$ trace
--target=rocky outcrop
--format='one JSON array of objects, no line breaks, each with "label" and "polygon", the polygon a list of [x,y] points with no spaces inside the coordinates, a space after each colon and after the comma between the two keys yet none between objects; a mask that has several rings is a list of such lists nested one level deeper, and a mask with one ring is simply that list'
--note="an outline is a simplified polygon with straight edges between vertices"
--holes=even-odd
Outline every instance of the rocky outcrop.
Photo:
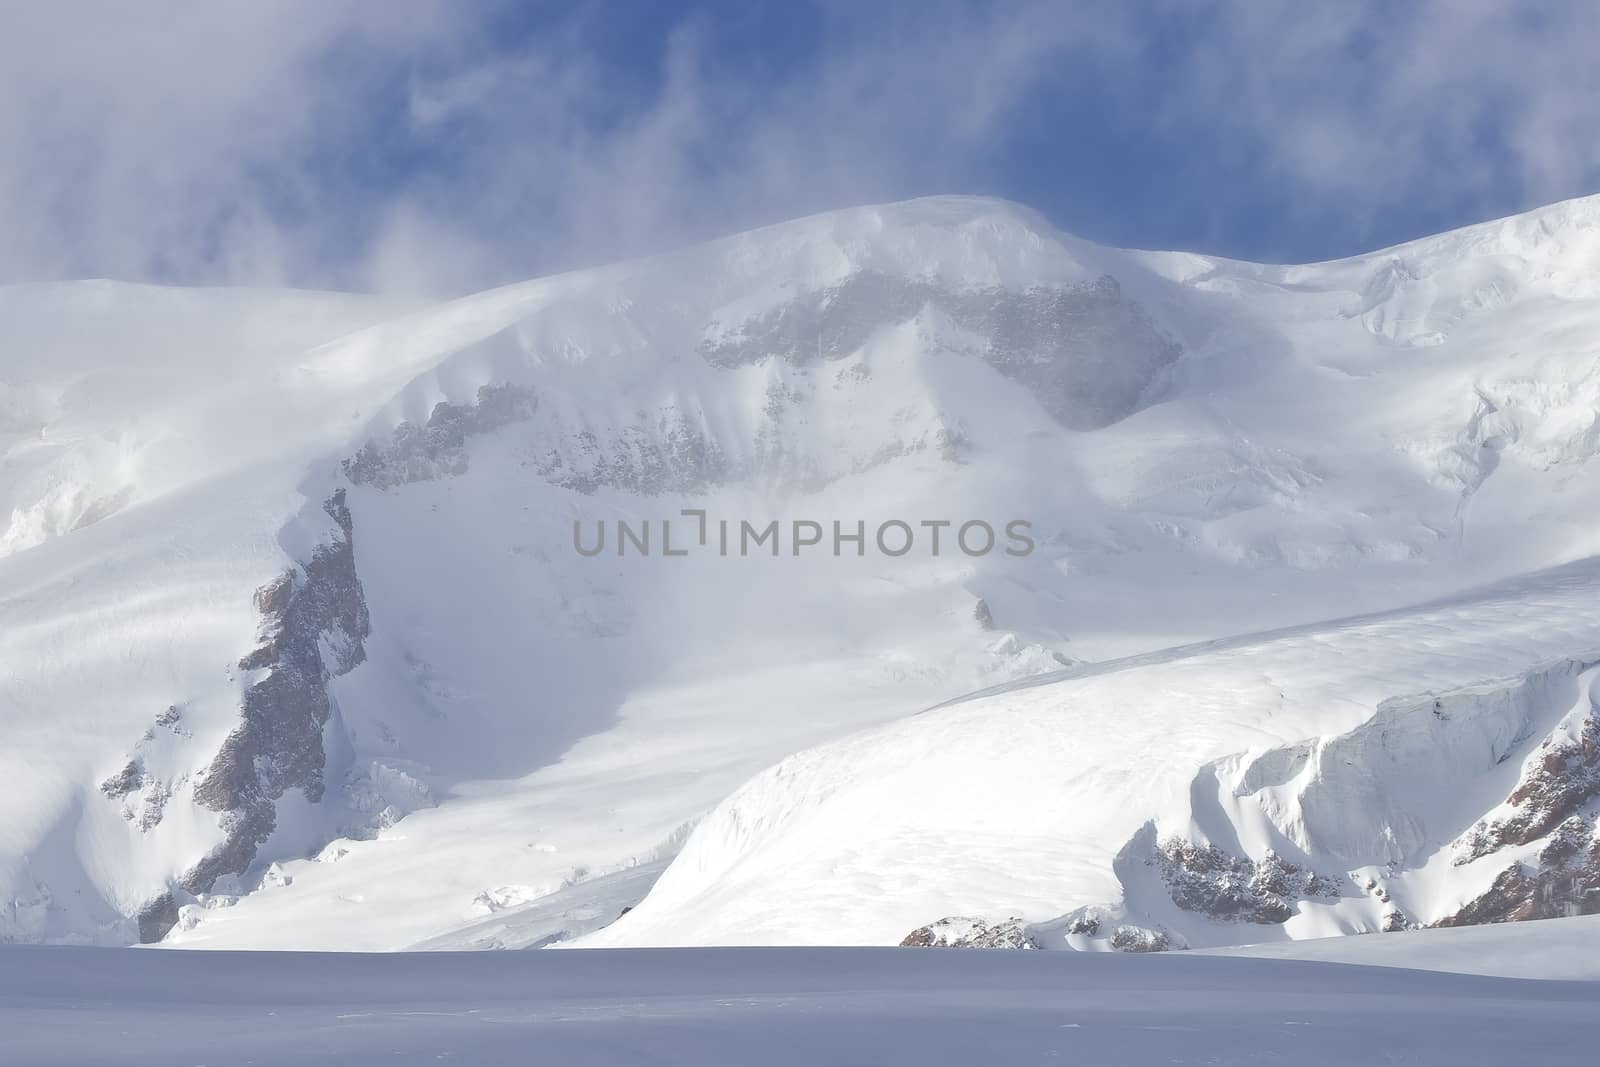
[{"label": "rocky outcrop", "polygon": [[164,779],[151,770],[145,759],[146,747],[156,739],[157,728],[187,740],[191,735],[181,724],[181,714],[174,704],[155,717],[154,723],[134,745],[132,754],[120,770],[103,781],[99,788],[104,797],[119,804],[121,816],[147,834],[159,825],[165,813],[167,803],[188,778],[180,775],[176,780]]},{"label": "rocky outcrop", "polygon": [[[312,801],[320,800],[324,791],[323,730],[332,712],[327,682],[363,662],[370,625],[362,587],[355,567],[351,516],[341,489],[324,506],[337,528],[333,541],[319,546],[302,568],[288,571],[256,592],[255,603],[261,614],[261,644],[238,663],[242,670],[264,672],[244,694],[241,720],[194,785],[195,802],[219,814],[226,840],[181,877],[180,887],[191,893],[205,893],[220,876],[245,872],[276,823],[275,801],[290,789],[299,789]],[[141,941],[159,940],[176,920],[176,907],[166,908],[159,897],[139,914]]]},{"label": "rocky outcrop", "polygon": [[1172,940],[1168,932],[1134,925],[1125,924],[1115,927],[1109,938],[1110,946],[1117,951],[1139,953],[1167,951],[1174,947]]},{"label": "rocky outcrop", "polygon": [[1111,925],[1108,917],[1100,914],[1101,909],[1081,909],[1071,915],[1036,927],[1017,917],[996,921],[972,917],[948,917],[915,929],[900,942],[900,947],[939,948],[979,948],[1032,950],[1046,948],[1054,934],[1080,935],[1115,951],[1139,953],[1166,951],[1187,946],[1163,929],[1122,922]]},{"label": "rocky outcrop", "polygon": [[945,948],[987,948],[1031,950],[1041,947],[1030,934],[1021,918],[1015,917],[996,922],[970,917],[947,917],[914,930],[901,941],[901,947]]},{"label": "rocky outcrop", "polygon": [[1574,815],[1563,822],[1551,835],[1532,863],[1516,862],[1500,873],[1487,891],[1432,925],[1445,927],[1508,922],[1600,913],[1600,836],[1588,820]]},{"label": "rocky outcrop", "polygon": [[680,410],[666,407],[657,412],[652,424],[625,427],[606,441],[587,428],[561,437],[560,446],[548,450],[534,462],[539,473],[552,484],[589,495],[606,486],[644,495],[700,492],[729,478],[729,465],[719,446]]},{"label": "rocky outcrop", "polygon": [[1203,914],[1220,921],[1278,925],[1294,915],[1298,901],[1305,899],[1337,897],[1339,883],[1286,861],[1269,849],[1261,861],[1235,856],[1213,846],[1202,846],[1171,837],[1158,847],[1155,859],[1173,902],[1182,909]]},{"label": "rocky outcrop", "polygon": [[1512,813],[1480,821],[1458,842],[1456,863],[1461,866],[1509,846],[1529,844],[1546,836],[1600,794],[1600,722],[1592,710],[1569,729],[1559,729],[1544,741],[1505,803]]},{"label": "rocky outcrop", "polygon": [[538,405],[533,390],[510,384],[481,386],[472,404],[437,403],[424,426],[402,421],[385,446],[370,441],[355,456],[343,461],[344,472],[352,483],[383,488],[464,473],[468,466],[466,439],[532,416]]},{"label": "rocky outcrop", "polygon": [[930,307],[951,320],[957,328],[983,340],[978,354],[996,370],[1027,388],[1054,418],[1073,429],[1093,429],[1113,423],[1135,411],[1159,372],[1176,361],[1182,350],[1157,328],[1142,308],[1125,296],[1118,281],[1107,275],[1085,285],[1061,287],[953,289],[925,281],[860,270],[841,283],[783,304],[729,328],[714,322],[700,348],[702,357],[718,368],[745,366],[776,357],[799,367],[857,352],[877,330],[908,322]]},{"label": "rocky outcrop", "polygon": [[136,757],[129,761],[118,773],[105,780],[100,786],[101,793],[110,799],[121,799],[141,788],[146,780],[146,773],[142,760]]},{"label": "rocky outcrop", "polygon": [[[668,406],[651,414],[639,412],[640,423],[598,433],[588,425],[568,426],[549,420],[541,435],[545,444],[531,450],[524,462],[549,483],[589,495],[606,486],[646,495],[698,492],[727,480],[730,473],[726,457],[700,424],[678,408]],[[380,489],[463,474],[469,467],[467,440],[534,417],[539,409],[534,390],[509,383],[479,387],[474,403],[438,402],[423,426],[402,421],[386,443],[370,442],[341,465],[350,482]]]},{"label": "rocky outcrop", "polygon": [[147,903],[136,916],[140,943],[145,944],[159,942],[179,921],[179,908],[172,892],[166,892]]},{"label": "rocky outcrop", "polygon": [[[1524,764],[1516,784],[1503,803],[1456,840],[1454,862],[1458,867],[1484,860],[1508,848],[1524,848],[1519,860],[1500,870],[1487,890],[1432,925],[1455,926],[1600,913],[1600,835],[1596,834],[1595,801],[1600,795],[1600,712],[1586,702],[1559,722]],[[1538,851],[1528,856],[1526,846],[1538,846]]]}]

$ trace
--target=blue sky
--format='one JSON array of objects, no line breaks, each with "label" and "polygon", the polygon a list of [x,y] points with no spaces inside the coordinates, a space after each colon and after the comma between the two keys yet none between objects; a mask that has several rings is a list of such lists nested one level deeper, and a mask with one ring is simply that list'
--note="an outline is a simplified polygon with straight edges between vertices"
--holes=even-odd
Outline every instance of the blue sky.
[{"label": "blue sky", "polygon": [[0,281],[95,276],[178,282],[320,286],[445,294],[637,254],[833,207],[944,192],[993,194],[1032,205],[1064,229],[1114,245],[1181,248],[1278,261],[1335,257],[1600,189],[1600,4],[1427,0],[1399,3],[1147,2],[699,3],[398,0],[385,4],[263,0],[246,5],[157,0],[137,5],[84,0],[10,10],[0,42]]}]

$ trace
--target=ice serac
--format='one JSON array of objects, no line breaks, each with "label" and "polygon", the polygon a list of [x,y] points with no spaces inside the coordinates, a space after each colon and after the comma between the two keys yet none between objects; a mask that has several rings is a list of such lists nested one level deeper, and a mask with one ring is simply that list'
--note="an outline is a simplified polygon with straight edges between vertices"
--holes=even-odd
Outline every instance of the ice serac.
[{"label": "ice serac", "polygon": [[[220,815],[226,839],[180,877],[180,888],[191,894],[205,893],[223,875],[244,873],[276,826],[276,801],[290,789],[298,789],[310,802],[320,801],[325,790],[323,734],[333,710],[328,689],[329,680],[363,663],[370,621],[354,555],[353,522],[341,488],[323,506],[336,527],[332,541],[317,546],[308,560],[257,591],[254,602],[261,616],[261,643],[239,662],[240,669],[262,675],[245,692],[241,719],[194,786],[194,802]],[[178,919],[171,894],[156,899],[139,913],[140,941],[159,941]]]}]

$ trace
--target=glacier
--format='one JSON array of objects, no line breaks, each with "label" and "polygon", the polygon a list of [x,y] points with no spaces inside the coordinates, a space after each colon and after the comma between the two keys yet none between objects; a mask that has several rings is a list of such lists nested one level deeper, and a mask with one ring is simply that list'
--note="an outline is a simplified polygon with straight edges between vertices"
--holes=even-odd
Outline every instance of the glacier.
[{"label": "glacier", "polygon": [[[1588,913],[1600,907],[1591,687],[1600,660],[1595,463],[1600,441],[1600,199],[1577,200],[1337,262],[1286,266],[1097,247],[1006,201],[942,197],[831,212],[655,257],[436,302],[326,293],[161,288],[99,281],[0,287],[0,942],[315,950],[564,946],[892,944],[947,918],[1008,923],[1044,948],[1287,946],[1336,935]],[[571,547],[573,522],[660,520],[689,509],[768,520],[1025,518],[1039,545],[1029,556],[580,557]]]}]

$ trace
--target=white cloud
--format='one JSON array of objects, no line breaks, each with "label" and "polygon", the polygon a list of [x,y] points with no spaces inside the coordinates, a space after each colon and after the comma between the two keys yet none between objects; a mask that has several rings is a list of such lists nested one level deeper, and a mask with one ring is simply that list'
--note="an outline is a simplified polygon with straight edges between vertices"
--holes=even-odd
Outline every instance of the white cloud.
[{"label": "white cloud", "polygon": [[1600,53],[1600,9],[1585,0],[1555,0],[1537,5],[1506,4],[1497,0],[1419,0],[1413,3],[1274,4],[1254,3],[1172,4],[1167,10],[1189,13],[1199,30],[1179,60],[1181,90],[1164,103],[1166,122],[1204,124],[1241,138],[1267,161],[1263,181],[1275,181],[1311,200],[1337,198],[1350,222],[1364,226],[1379,212],[1446,197],[1483,215],[1515,210],[1600,189],[1600,76],[1592,57]]},{"label": "white cloud", "polygon": [[[1253,181],[1282,190],[1357,227],[1435,193],[1483,213],[1579,193],[1600,180],[1600,96],[1591,58],[1600,44],[1600,12],[1581,2],[1519,9],[1485,0],[1433,0],[1403,5],[1154,2],[1059,4],[822,5],[820,47],[788,55],[776,74],[726,50],[719,24],[689,14],[670,32],[659,71],[624,69],[594,47],[611,8],[569,18],[550,7],[548,24],[508,49],[481,23],[488,6],[432,0],[363,4],[269,1],[104,3],[15,7],[0,41],[0,280],[92,275],[258,284],[338,285],[449,292],[624,256],[833,206],[944,191],[989,191],[1006,169],[1030,165],[1005,139],[1014,121],[1035,108],[1099,108],[1168,152],[1236,153]],[[1042,91],[1066,73],[1085,95],[1065,100]]]},{"label": "white cloud", "polygon": [[308,268],[309,240],[294,215],[319,208],[305,157],[360,124],[353,100],[343,96],[336,50],[398,57],[447,25],[442,6],[425,3],[337,4],[284,0],[231,4],[160,0],[131,4],[107,2],[10,6],[0,46],[0,275],[11,279],[91,272],[136,277],[166,274],[283,281]]}]

